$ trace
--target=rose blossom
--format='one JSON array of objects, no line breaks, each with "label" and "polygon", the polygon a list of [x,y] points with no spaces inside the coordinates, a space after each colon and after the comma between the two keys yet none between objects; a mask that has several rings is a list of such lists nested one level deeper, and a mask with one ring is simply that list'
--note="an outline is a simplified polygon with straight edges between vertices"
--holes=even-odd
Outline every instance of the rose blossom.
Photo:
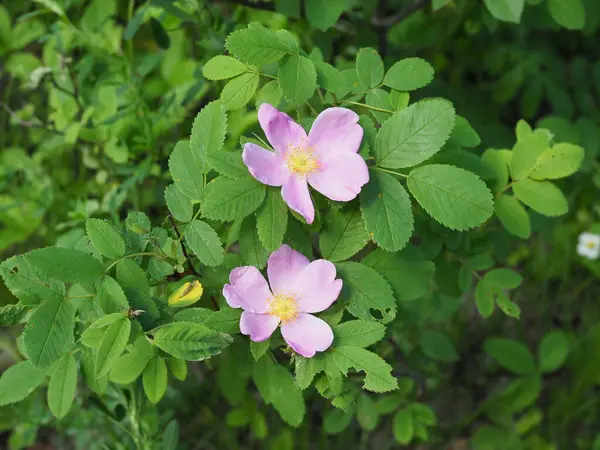
[{"label": "rose blossom", "polygon": [[230,307],[244,309],[240,321],[241,334],[250,335],[251,340],[258,342],[268,339],[279,325],[284,339],[294,351],[308,358],[314,356],[317,351],[325,351],[333,342],[333,333],[331,328],[325,321],[310,314],[324,311],[337,299],[342,287],[342,280],[336,278],[336,269],[333,263],[322,259],[311,262],[303,255],[284,244],[279,249],[272,253],[268,259],[267,272],[270,286],[258,269],[252,266],[238,267],[231,272],[229,278],[230,283],[224,286],[223,294]]}]

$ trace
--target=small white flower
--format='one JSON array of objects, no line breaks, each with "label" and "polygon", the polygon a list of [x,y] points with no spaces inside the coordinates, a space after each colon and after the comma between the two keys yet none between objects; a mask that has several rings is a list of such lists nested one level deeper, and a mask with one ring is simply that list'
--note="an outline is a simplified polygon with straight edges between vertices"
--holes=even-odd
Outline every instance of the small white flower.
[{"label": "small white flower", "polygon": [[577,249],[577,253],[581,256],[591,260],[597,259],[600,255],[600,235],[590,233],[586,232],[580,233]]}]

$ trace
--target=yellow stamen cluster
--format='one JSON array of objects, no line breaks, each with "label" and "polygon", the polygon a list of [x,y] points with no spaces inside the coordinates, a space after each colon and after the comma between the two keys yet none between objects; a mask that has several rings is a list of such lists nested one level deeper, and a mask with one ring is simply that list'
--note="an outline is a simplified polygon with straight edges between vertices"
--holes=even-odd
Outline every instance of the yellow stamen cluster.
[{"label": "yellow stamen cluster", "polygon": [[271,301],[269,307],[268,314],[276,316],[284,323],[294,320],[299,314],[297,303],[293,297],[284,295],[278,295],[271,298]]},{"label": "yellow stamen cluster", "polygon": [[292,172],[301,176],[305,176],[319,169],[320,166],[314,147],[299,145],[301,146],[293,147],[290,143],[289,149],[285,156],[288,169]]},{"label": "yellow stamen cluster", "polygon": [[587,247],[590,249],[595,249],[597,246],[596,242],[592,241],[590,241],[587,243]]}]

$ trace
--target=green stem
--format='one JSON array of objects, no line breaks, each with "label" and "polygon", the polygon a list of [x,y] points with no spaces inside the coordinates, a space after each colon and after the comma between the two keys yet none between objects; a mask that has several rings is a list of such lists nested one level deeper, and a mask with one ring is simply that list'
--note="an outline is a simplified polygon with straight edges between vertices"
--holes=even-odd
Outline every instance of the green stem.
[{"label": "green stem", "polygon": [[512,187],[515,183],[515,181],[512,181],[506,185],[502,190],[497,193],[496,192],[495,198],[499,198],[502,194]]},{"label": "green stem", "polygon": [[139,252],[141,253],[137,253],[126,255],[116,260],[112,263],[109,265],[105,271],[105,273],[107,273],[116,265],[120,262],[125,259],[138,257],[139,256],[153,256],[164,261],[169,262],[168,258],[166,258],[159,254],[154,252]]},{"label": "green stem", "polygon": [[278,79],[276,78],[278,77],[274,76],[260,72],[256,72],[258,75],[273,79]]},{"label": "green stem", "polygon": [[406,178],[408,178],[408,175],[393,171],[379,167],[375,166],[377,167],[372,168],[375,170],[388,173],[394,175]]},{"label": "green stem", "polygon": [[[181,233],[178,240],[177,241],[177,245],[180,245],[185,235],[185,230],[186,232],[187,226]],[[200,206],[190,222],[194,221],[200,214],[201,211]]]},{"label": "green stem", "polygon": [[78,299],[87,298],[91,298],[95,296],[95,294],[88,294],[84,295],[72,296],[66,297],[67,300]]},{"label": "green stem", "polygon": [[350,104],[367,108],[373,110],[393,114],[396,112],[388,109],[380,108],[368,105],[363,103],[351,101],[343,101],[342,103]]}]

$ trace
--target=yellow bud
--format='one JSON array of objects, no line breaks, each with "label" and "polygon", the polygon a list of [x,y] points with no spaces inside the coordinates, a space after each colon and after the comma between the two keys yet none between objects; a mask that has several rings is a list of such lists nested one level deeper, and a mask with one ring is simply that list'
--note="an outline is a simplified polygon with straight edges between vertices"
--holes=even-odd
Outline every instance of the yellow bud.
[{"label": "yellow bud", "polygon": [[168,299],[168,305],[172,307],[183,307],[191,305],[198,301],[201,297],[203,292],[203,287],[199,281],[196,280],[192,282],[188,282],[184,284],[170,295]]}]

